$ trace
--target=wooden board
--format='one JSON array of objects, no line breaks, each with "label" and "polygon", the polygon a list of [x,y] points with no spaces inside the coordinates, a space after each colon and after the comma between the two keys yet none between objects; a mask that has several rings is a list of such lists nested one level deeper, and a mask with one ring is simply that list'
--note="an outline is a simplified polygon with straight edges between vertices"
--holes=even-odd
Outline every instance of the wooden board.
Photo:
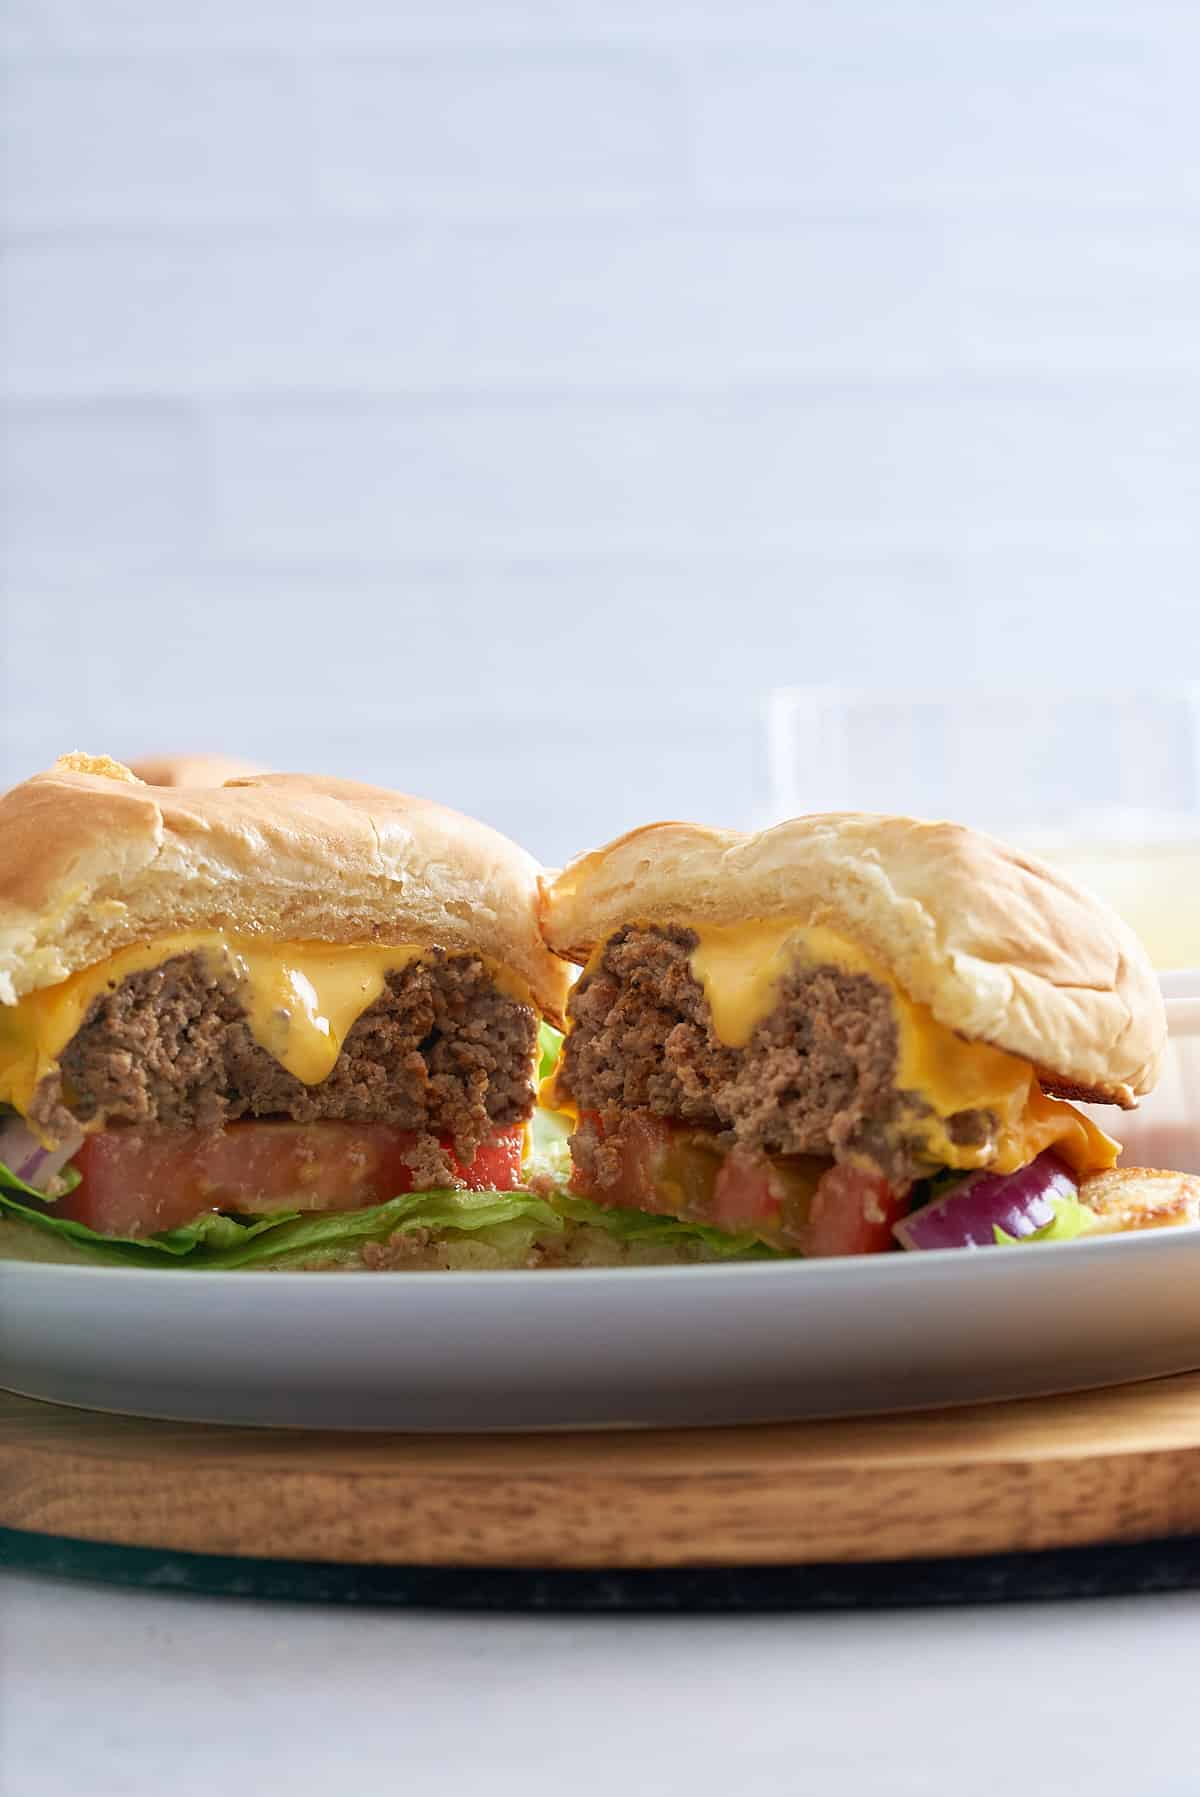
[{"label": "wooden board", "polygon": [[1158,1539],[1200,1532],[1200,1373],[1098,1392],[897,1417],[711,1430],[486,1436],[361,1435],[177,1425],[76,1411],[0,1393],[0,1526],[86,1540],[191,1552],[365,1565],[612,1568],[806,1564],[955,1556]]}]

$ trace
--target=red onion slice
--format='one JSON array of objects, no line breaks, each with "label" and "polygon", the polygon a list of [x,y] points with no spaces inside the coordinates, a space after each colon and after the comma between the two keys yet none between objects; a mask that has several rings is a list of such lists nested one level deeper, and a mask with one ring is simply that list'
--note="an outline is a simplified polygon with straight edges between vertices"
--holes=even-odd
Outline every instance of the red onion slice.
[{"label": "red onion slice", "polygon": [[996,1245],[996,1226],[1012,1237],[1027,1237],[1055,1220],[1055,1199],[1077,1198],[1078,1184],[1070,1170],[1048,1150],[1014,1174],[1000,1175],[983,1172],[970,1174],[943,1195],[910,1214],[893,1227],[894,1237],[908,1250],[923,1250]]},{"label": "red onion slice", "polygon": [[22,1118],[14,1115],[0,1119],[0,1162],[26,1184],[42,1192],[50,1191],[58,1175],[82,1145],[84,1138],[83,1131],[77,1132],[68,1140],[53,1148],[46,1148],[32,1132]]}]

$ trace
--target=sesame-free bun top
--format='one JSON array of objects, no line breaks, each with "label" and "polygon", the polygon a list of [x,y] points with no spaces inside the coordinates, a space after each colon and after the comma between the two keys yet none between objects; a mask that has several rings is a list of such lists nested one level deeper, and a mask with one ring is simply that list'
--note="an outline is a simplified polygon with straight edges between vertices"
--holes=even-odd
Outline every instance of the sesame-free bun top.
[{"label": "sesame-free bun top", "polygon": [[267,772],[261,765],[241,758],[211,753],[165,754],[140,758],[129,763],[130,771],[147,784],[158,786],[219,786],[237,777]]},{"label": "sesame-free bun top", "polygon": [[522,849],[494,830],[435,803],[347,780],[288,774],[244,776],[217,787],[153,787],[118,762],[74,753],[0,797],[0,1003],[11,1004],[129,946],[178,932],[215,930],[267,941],[421,944],[477,953],[519,974],[546,1015],[560,1020],[569,974],[543,943],[536,921],[539,867]]},{"label": "sesame-free bun top", "polygon": [[1155,1083],[1167,1030],[1162,995],[1148,956],[1134,933],[1112,910],[1052,868],[985,835],[952,823],[860,814],[806,816],[751,835],[674,821],[649,825],[573,862],[543,888],[542,931],[554,951],[578,963],[624,924],[728,925],[754,919],[788,918],[837,930],[885,963],[901,986],[942,1024],[970,1040],[984,1041],[1033,1063],[1047,1089],[1065,1096],[1129,1105]]}]

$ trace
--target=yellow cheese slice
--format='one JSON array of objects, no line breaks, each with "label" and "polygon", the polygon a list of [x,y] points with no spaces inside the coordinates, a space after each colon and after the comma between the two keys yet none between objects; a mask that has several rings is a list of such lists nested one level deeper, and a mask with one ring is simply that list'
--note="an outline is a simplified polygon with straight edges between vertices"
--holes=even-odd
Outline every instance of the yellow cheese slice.
[{"label": "yellow cheese slice", "polygon": [[[910,998],[881,963],[855,944],[824,927],[784,920],[753,920],[737,926],[688,925],[699,939],[690,959],[691,971],[705,992],[717,1036],[733,1047],[744,1047],[775,1004],[781,979],[798,964],[830,964],[850,973],[863,973],[889,990],[898,1034],[897,1088],[923,1099],[932,1114],[894,1126],[908,1138],[917,1136],[931,1164],[966,1169],[987,1166],[999,1172],[1013,1172],[1052,1145],[1078,1174],[1115,1165],[1120,1146],[1071,1105],[1042,1093],[1031,1064],[985,1043],[969,1042],[936,1021],[929,1009]],[[987,1110],[997,1118],[997,1139],[991,1144],[973,1148],[952,1142],[944,1122],[959,1110]]]},{"label": "yellow cheese slice", "polygon": [[[36,991],[14,1006],[0,1008],[0,1100],[26,1114],[40,1081],[53,1071],[61,1054],[81,1026],[94,1000],[115,988],[130,974],[152,968],[181,955],[201,954],[216,972],[232,974],[239,986],[250,1030],[256,1041],[288,1071],[307,1085],[316,1085],[331,1074],[346,1036],[359,1017],[380,997],[388,974],[429,952],[420,945],[336,945],[312,942],[258,943],[208,932],[178,934],[129,948],[55,986]],[[527,986],[508,970],[487,962],[490,976],[501,990],[524,1004],[533,1003]]]}]

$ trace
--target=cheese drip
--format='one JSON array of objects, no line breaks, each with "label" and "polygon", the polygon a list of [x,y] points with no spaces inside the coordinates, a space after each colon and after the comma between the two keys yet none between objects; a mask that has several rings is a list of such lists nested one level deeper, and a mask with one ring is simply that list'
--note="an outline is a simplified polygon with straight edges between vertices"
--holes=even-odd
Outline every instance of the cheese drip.
[{"label": "cheese drip", "polygon": [[[1052,1146],[1078,1174],[1115,1165],[1120,1146],[1074,1107],[1043,1093],[1031,1064],[988,1044],[963,1040],[904,992],[889,971],[870,954],[826,927],[785,920],[756,920],[733,926],[687,925],[699,939],[690,959],[691,971],[705,993],[716,1034],[731,1047],[743,1048],[775,1006],[781,981],[796,965],[832,965],[848,973],[865,975],[889,991],[897,1031],[898,1053],[894,1082],[898,1090],[912,1093],[930,1107],[930,1114],[890,1125],[897,1137],[916,1138],[931,1164],[966,1170],[985,1166],[1003,1173],[1015,1171]],[[972,1147],[954,1143],[945,1127],[948,1117],[965,1110],[985,1110],[996,1118],[996,1136],[990,1144]]]},{"label": "cheese drip", "polygon": [[[381,997],[388,976],[429,952],[421,945],[256,943],[215,932],[181,933],[129,948],[57,985],[32,993],[14,1007],[0,1007],[0,1100],[27,1114],[39,1083],[56,1069],[60,1055],[82,1025],[93,1002],[122,983],[131,974],[157,967],[179,956],[199,954],[214,973],[232,975],[238,985],[249,1028],[256,1042],[305,1085],[317,1085],[331,1074],[345,1038],[359,1017]],[[523,1004],[533,1003],[528,987],[506,969],[485,961],[496,987]]]}]

